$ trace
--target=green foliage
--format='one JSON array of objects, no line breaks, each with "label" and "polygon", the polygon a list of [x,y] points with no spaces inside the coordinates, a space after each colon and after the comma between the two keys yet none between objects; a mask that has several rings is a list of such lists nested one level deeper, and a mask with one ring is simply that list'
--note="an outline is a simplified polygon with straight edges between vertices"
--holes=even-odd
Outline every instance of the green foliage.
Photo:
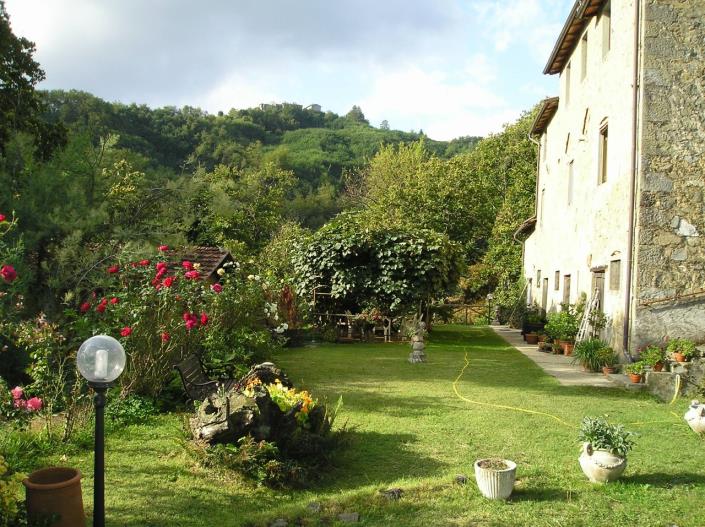
[{"label": "green foliage", "polygon": [[307,245],[301,247],[295,258],[295,267],[299,277],[297,293],[310,298],[315,287],[323,285],[330,296],[320,296],[320,302],[315,309],[337,313],[347,311],[360,312],[365,308],[377,308],[384,313],[401,313],[418,308],[419,304],[446,294],[457,282],[462,261],[457,246],[445,236],[434,231],[410,227],[366,225],[365,216],[344,213],[318,231]]},{"label": "green foliage", "polygon": [[22,497],[24,493],[21,482],[25,478],[25,474],[13,472],[8,465],[2,455],[0,455],[0,527],[12,527],[18,525],[18,522],[23,501]]},{"label": "green foliage", "polygon": [[648,365],[652,367],[659,363],[664,363],[667,357],[666,352],[662,347],[654,345],[650,345],[640,352],[639,358]]},{"label": "green foliage", "polygon": [[610,347],[604,346],[597,351],[597,361],[600,367],[612,366],[616,363],[617,359],[617,355],[615,351]]},{"label": "green foliage", "polygon": [[566,340],[570,340],[574,339],[578,332],[580,321],[576,308],[573,306],[564,305],[560,312],[549,313],[547,317],[547,322],[544,329],[547,335],[553,339]]},{"label": "green foliage", "polygon": [[106,406],[105,411],[107,419],[116,425],[123,426],[143,423],[156,414],[157,410],[153,400],[148,398],[135,395],[131,395],[126,397],[116,397],[110,400]]},{"label": "green foliage", "polygon": [[693,358],[696,353],[695,343],[689,339],[676,338],[669,340],[666,349],[667,353],[681,353],[687,359]]},{"label": "green foliage", "polygon": [[[587,369],[594,372],[599,371],[605,365],[604,361],[606,354],[602,350],[609,349],[603,340],[593,338],[579,342],[575,346],[573,352],[573,362],[579,362]],[[610,350],[613,356],[614,352]]]},{"label": "green foliage", "polygon": [[622,425],[615,425],[611,424],[601,417],[593,417],[585,416],[581,423],[578,439],[581,442],[590,442],[594,449],[606,450],[617,456],[625,457],[635,444],[634,440],[635,434],[624,429]]},{"label": "green foliage", "polygon": [[647,362],[640,360],[629,364],[625,368],[625,372],[631,374],[642,375],[646,372]]}]

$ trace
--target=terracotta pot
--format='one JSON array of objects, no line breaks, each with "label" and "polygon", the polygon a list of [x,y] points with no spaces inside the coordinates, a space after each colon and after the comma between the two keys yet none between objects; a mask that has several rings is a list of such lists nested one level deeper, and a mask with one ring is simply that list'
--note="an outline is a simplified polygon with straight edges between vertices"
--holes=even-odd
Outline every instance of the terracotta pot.
[{"label": "terracotta pot", "polygon": [[564,352],[561,346],[553,346],[553,353],[556,354],[563,354]]},{"label": "terracotta pot", "polygon": [[574,343],[569,341],[561,341],[561,346],[566,356],[571,356],[574,348]]},{"label": "terracotta pot", "polygon": [[33,472],[23,482],[26,489],[26,505],[28,517],[31,521],[40,522],[56,516],[57,520],[51,523],[52,527],[85,527],[85,516],[83,507],[81,487],[81,473],[77,469],[62,467],[52,467]]},{"label": "terracotta pot", "polygon": [[604,375],[606,376],[610,374],[614,374],[615,372],[615,370],[614,366],[603,366],[602,370]]},{"label": "terracotta pot", "polygon": [[639,374],[629,373],[629,377],[631,382],[636,384],[641,382],[642,376],[643,375]]},{"label": "terracotta pot", "polygon": [[677,362],[681,363],[686,362],[686,357],[681,353],[675,352],[674,351],[673,356]]},{"label": "terracotta pot", "polygon": [[653,368],[653,371],[657,372],[661,372],[663,369],[663,363],[659,362],[655,364],[654,364],[652,368]]},{"label": "terracotta pot", "polygon": [[538,335],[534,333],[529,333],[525,335],[527,344],[537,344],[538,342]]}]

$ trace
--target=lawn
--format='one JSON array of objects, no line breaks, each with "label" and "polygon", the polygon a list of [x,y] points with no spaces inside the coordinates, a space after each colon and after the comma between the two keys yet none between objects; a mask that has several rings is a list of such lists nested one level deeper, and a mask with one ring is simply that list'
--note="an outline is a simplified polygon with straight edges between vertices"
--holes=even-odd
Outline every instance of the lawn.
[{"label": "lawn", "polygon": [[[428,363],[417,366],[407,363],[408,344],[348,344],[286,350],[274,358],[295,383],[334,403],[342,394],[344,405],[337,423],[348,428],[348,445],[338,454],[334,468],[311,490],[285,492],[256,487],[232,473],[201,469],[185,445],[182,415],[161,415],[147,424],[111,431],[107,441],[106,506],[109,526],[206,526],[267,525],[279,517],[294,525],[337,525],[339,512],[359,512],[361,526],[666,526],[705,526],[705,443],[691,432],[681,417],[688,403],[681,400],[672,405],[616,389],[563,387],[488,329],[448,326],[435,329],[427,347]],[[640,434],[624,477],[617,483],[598,487],[589,483],[578,466],[577,426],[584,415],[606,415]],[[510,502],[489,502],[479,495],[471,469],[475,458],[500,455],[518,462],[518,482]],[[64,463],[82,468],[86,506],[90,509],[92,453],[88,450],[70,456]],[[378,491],[393,487],[404,489],[400,501],[388,501]],[[490,405],[517,407],[554,415],[563,422],[547,416],[494,407]],[[458,473],[471,476],[467,485],[459,485],[453,480]],[[459,399],[453,387],[465,364],[466,353],[469,363],[456,383]],[[313,502],[320,504],[320,512],[307,508]]]}]

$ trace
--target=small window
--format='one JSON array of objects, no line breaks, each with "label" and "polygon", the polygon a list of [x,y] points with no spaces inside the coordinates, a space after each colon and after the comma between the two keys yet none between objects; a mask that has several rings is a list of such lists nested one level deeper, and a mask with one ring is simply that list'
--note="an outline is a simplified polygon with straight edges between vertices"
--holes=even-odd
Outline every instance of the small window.
[{"label": "small window", "polygon": [[560,271],[555,271],[554,288],[555,291],[558,291],[560,287]]},{"label": "small window", "polygon": [[571,139],[570,133],[568,133],[566,138],[565,147],[565,153],[567,153],[569,149],[570,145],[570,137]]},{"label": "small window", "polygon": [[543,226],[544,207],[545,189],[542,189],[541,192],[539,207],[539,226]]},{"label": "small window", "polygon": [[586,108],[584,115],[582,131],[582,135],[584,136],[588,133],[589,117],[589,108]]},{"label": "small window", "polygon": [[581,81],[585,79],[587,75],[588,46],[588,32],[586,31],[582,38],[581,43]]},{"label": "small window", "polygon": [[598,184],[606,183],[608,174],[608,125],[606,122],[600,127],[598,160]]},{"label": "small window", "polygon": [[609,282],[611,291],[618,291],[620,288],[621,266],[621,260],[614,260],[610,262],[610,277]]},{"label": "small window", "polygon": [[537,283],[537,288],[540,288],[541,286],[541,270],[538,270],[537,273],[536,281]]},{"label": "small window", "polygon": [[532,278],[528,278],[527,292],[527,296],[526,301],[527,301],[527,305],[532,305],[533,303],[533,293],[532,289],[533,285],[532,282]]},{"label": "small window", "polygon": [[568,182],[567,201],[567,205],[571,205],[573,201],[574,176],[574,161],[571,160],[568,167]]},{"label": "small window", "polygon": [[611,47],[611,1],[607,1],[603,7],[600,16],[600,23],[602,27],[602,51],[603,59],[606,58]]},{"label": "small window", "polygon": [[571,72],[571,63],[568,63],[564,70],[565,74],[565,88],[564,86],[565,94],[565,102],[566,106],[570,104]]},{"label": "small window", "polygon": [[564,281],[563,290],[563,303],[566,304],[570,304],[571,275],[567,274],[569,275],[564,275],[564,278],[563,283]]}]

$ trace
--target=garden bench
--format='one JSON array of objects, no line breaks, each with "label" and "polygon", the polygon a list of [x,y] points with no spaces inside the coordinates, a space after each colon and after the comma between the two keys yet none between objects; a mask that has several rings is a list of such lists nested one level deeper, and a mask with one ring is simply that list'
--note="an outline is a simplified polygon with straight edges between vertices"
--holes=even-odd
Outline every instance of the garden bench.
[{"label": "garden bench", "polygon": [[190,400],[200,401],[215,393],[218,389],[223,388],[226,392],[233,388],[238,382],[234,379],[211,380],[205,373],[202,363],[197,355],[191,354],[173,367],[179,372],[185,390]]}]

